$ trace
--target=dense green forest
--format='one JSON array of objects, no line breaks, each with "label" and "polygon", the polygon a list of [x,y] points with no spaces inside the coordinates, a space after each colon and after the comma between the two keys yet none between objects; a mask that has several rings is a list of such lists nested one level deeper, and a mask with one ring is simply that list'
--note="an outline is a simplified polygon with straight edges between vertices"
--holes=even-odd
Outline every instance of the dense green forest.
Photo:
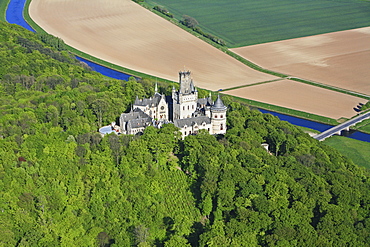
[{"label": "dense green forest", "polygon": [[[149,126],[142,136],[108,135],[103,138],[97,131],[99,127],[117,118],[121,112],[126,111],[135,97],[148,97],[154,93],[154,82],[146,79],[123,81],[110,79],[90,70],[88,66],[74,59],[63,47],[62,41],[52,37],[40,37],[17,26],[0,22],[0,155],[0,246],[252,246],[370,246],[370,172],[364,168],[359,167],[333,149],[315,140],[294,126],[271,115],[261,113],[224,97],[224,101],[228,106],[228,130],[226,136],[213,136],[205,132],[181,140],[178,130],[170,124],[158,129]],[[169,92],[172,86],[163,84],[159,86],[162,92]],[[261,143],[269,143],[270,153],[261,147]]]}]

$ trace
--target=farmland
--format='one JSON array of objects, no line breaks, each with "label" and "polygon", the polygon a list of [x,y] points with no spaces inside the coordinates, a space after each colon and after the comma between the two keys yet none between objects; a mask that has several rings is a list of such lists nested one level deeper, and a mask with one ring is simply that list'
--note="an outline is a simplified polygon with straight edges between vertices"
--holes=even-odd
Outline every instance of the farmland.
[{"label": "farmland", "polygon": [[286,80],[281,80],[262,84],[250,86],[228,91],[227,94],[243,98],[264,102],[283,107],[290,108],[301,111],[307,112],[307,114],[314,114],[328,117],[333,119],[350,118],[357,113],[353,109],[360,103],[366,103],[366,100],[356,97],[325,89],[302,83]]},{"label": "farmland", "polygon": [[176,1],[170,0],[145,0],[150,6],[159,5],[164,6],[180,20],[184,14],[194,17],[199,22],[202,29],[219,37],[226,41],[229,47],[236,47],[269,42],[344,30],[352,29],[361,27],[370,26],[370,3],[365,1],[350,0],[346,1],[323,1],[313,0],[307,1],[285,0],[263,0],[259,1],[245,0],[235,0],[231,1],[217,0],[180,0]]},{"label": "farmland", "polygon": [[[34,21],[49,33],[62,38],[68,45],[100,59],[130,69],[170,80],[177,81],[177,71],[183,69],[190,69],[198,87],[215,91],[221,89],[249,86],[244,89],[248,92],[261,89],[271,90],[247,96],[243,89],[226,91],[232,95],[248,98],[258,102],[270,104],[337,119],[342,117],[349,118],[355,114],[353,107],[364,100],[356,97],[347,97],[348,95],[312,86],[306,87],[299,83],[269,83],[280,79],[274,76],[255,71],[219,50],[149,11],[130,0],[82,0],[78,1],[66,0],[62,1],[42,0],[32,0],[30,7],[30,14]],[[270,87],[275,85],[280,87],[289,86],[288,92],[294,90],[294,95],[303,95],[300,99],[294,100],[291,93],[281,97],[285,93]],[[292,99],[288,102],[276,102],[277,98]],[[307,88],[316,93],[304,97],[307,92]],[[365,51],[369,50],[366,46],[367,35],[364,37]],[[349,66],[356,66],[354,61]],[[271,94],[271,99],[265,96]],[[337,75],[337,71],[330,72]],[[362,71],[357,73],[361,77]],[[334,47],[335,43],[329,46]],[[336,104],[332,102],[341,102]]]},{"label": "farmland", "polygon": [[275,42],[231,49],[232,51],[249,60],[265,68],[283,73],[337,87],[370,95],[370,86],[369,82],[370,72],[369,68],[370,60],[370,27],[356,29],[319,35]]}]

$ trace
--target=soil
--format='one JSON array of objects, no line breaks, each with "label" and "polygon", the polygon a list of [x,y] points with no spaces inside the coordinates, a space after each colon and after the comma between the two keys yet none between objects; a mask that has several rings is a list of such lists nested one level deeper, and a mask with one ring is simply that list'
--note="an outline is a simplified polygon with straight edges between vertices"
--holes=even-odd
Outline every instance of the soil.
[{"label": "soil", "polygon": [[297,77],[314,81],[370,95],[370,27],[362,28],[325,34],[288,40],[231,49],[232,51],[261,66],[269,69]]},{"label": "soil", "polygon": [[32,19],[47,32],[61,38],[68,44],[75,48],[93,56],[130,69],[178,82],[178,71],[186,69],[192,71],[195,84],[198,87],[215,91],[221,89],[270,80],[276,77],[253,70],[219,50],[142,7],[130,0],[33,0],[30,5],[29,13]]},{"label": "soil", "polygon": [[282,80],[273,82],[257,85],[227,91],[227,94],[240,97],[284,107],[310,113],[335,119],[344,118],[350,118],[358,113],[355,110],[360,103],[364,103],[368,102],[364,99],[341,93],[289,80]]}]

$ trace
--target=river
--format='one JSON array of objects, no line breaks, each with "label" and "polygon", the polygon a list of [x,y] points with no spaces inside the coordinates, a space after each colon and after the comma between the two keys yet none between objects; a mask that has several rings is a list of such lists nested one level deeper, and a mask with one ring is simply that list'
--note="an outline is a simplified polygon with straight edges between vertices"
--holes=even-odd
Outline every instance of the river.
[{"label": "river", "polygon": [[[25,4],[26,0],[11,0],[8,6],[6,13],[6,21],[13,24],[17,24],[31,31],[35,32],[33,28],[24,20],[23,15],[23,11]],[[317,122],[299,118],[283,114],[262,109],[258,109],[264,113],[269,113],[280,118],[280,120],[286,121],[294,125],[305,127],[316,130],[322,132],[332,127],[332,125],[323,124]],[[127,80],[132,76],[100,65],[84,59],[80,57],[76,57],[77,59],[86,63],[94,70],[102,74],[116,79]],[[362,141],[370,142],[370,134],[366,134],[362,132],[356,131],[350,134],[346,137]]]}]

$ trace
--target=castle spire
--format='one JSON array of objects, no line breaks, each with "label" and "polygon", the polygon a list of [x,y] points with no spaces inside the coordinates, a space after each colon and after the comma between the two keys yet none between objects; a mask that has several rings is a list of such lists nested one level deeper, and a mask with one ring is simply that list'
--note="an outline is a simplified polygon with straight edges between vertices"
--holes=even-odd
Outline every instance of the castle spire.
[{"label": "castle spire", "polygon": [[155,94],[159,93],[158,92],[158,83],[156,81],[155,86]]}]

